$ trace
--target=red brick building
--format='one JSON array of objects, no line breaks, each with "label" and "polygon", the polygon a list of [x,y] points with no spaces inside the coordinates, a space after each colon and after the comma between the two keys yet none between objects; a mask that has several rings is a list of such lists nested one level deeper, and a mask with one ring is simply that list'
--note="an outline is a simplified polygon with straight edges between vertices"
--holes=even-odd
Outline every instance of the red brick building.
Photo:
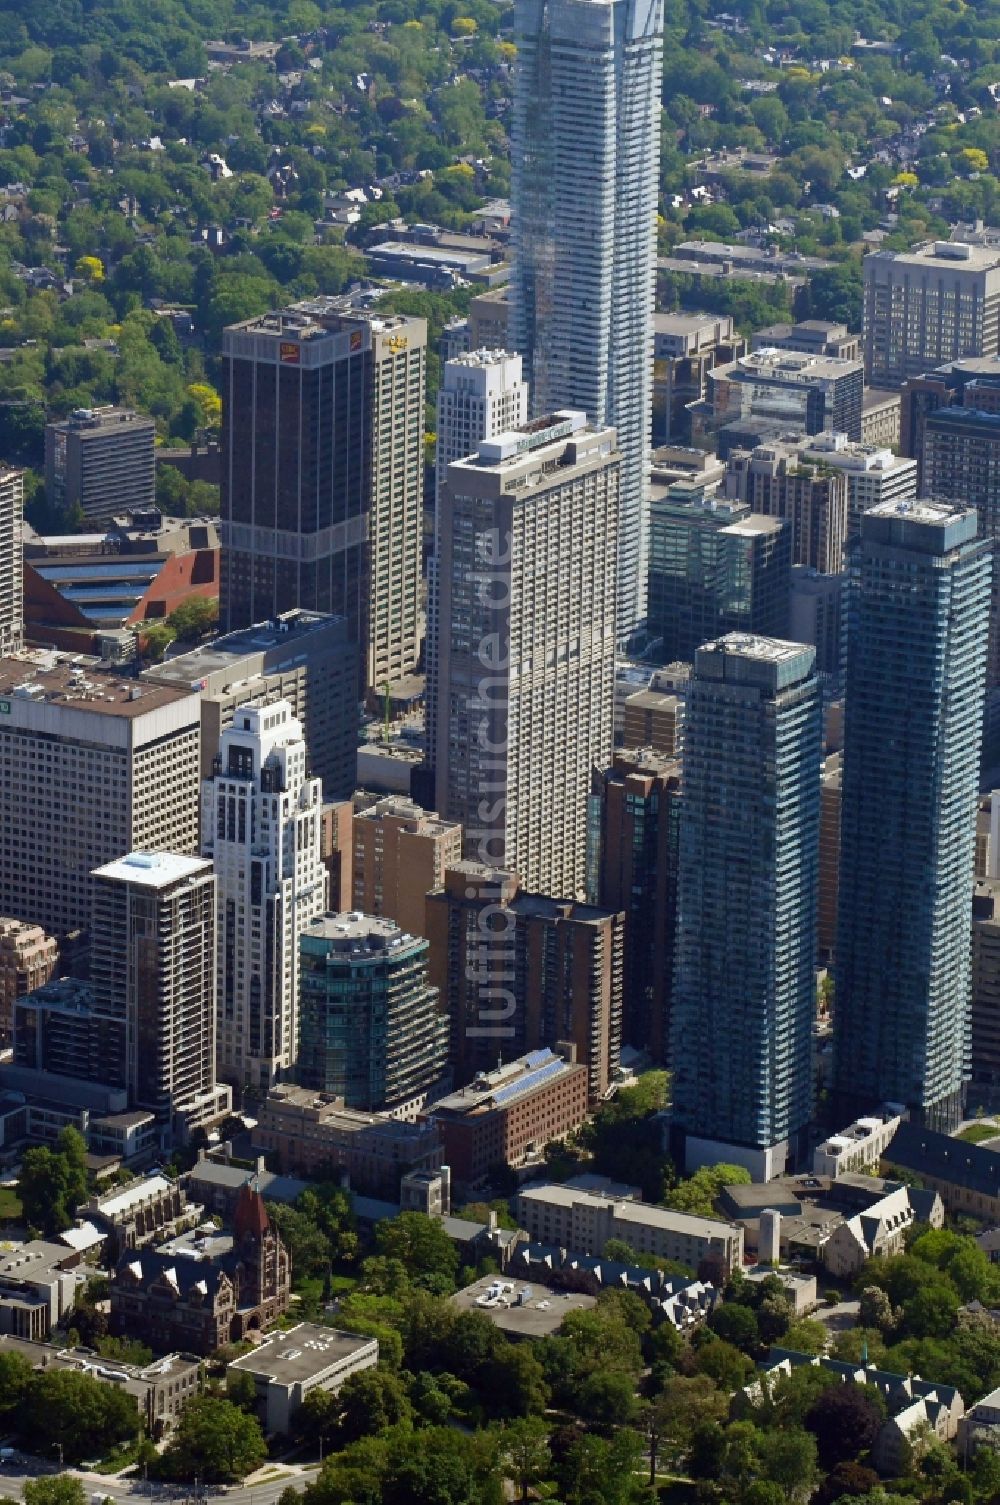
[{"label": "red brick building", "polygon": [[534,1152],[541,1152],[548,1142],[562,1137],[580,1125],[587,1115],[589,1084],[587,1067],[576,1063],[574,1047],[563,1046],[560,1053],[543,1048],[477,1077],[467,1086],[434,1103],[429,1114],[438,1125],[444,1147],[444,1158],[456,1183],[470,1187],[486,1179],[494,1165],[520,1166]]}]

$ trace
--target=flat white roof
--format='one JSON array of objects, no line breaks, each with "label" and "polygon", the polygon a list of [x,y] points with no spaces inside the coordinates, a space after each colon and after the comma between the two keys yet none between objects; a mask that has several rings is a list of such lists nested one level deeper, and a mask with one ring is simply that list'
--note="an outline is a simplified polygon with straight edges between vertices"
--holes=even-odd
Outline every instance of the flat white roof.
[{"label": "flat white roof", "polygon": [[171,1184],[164,1176],[155,1175],[129,1183],[120,1191],[98,1201],[98,1207],[103,1214],[110,1217],[116,1216],[151,1197],[169,1190]]},{"label": "flat white roof", "polygon": [[170,852],[133,852],[119,859],[93,870],[93,876],[131,883],[140,886],[157,889],[161,889],[184,878],[203,873],[211,869],[211,861]]}]

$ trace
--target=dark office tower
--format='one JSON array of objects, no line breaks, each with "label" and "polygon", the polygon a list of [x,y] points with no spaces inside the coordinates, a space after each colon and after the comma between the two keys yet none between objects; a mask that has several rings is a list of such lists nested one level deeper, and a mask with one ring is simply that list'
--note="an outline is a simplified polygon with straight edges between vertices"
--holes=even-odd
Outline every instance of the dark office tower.
[{"label": "dark office tower", "polygon": [[674,1125],[683,1133],[686,1166],[723,1161],[743,1164],[757,1180],[769,1180],[803,1155],[812,1106],[811,1040],[815,998],[814,963],[818,877],[821,736],[819,687],[812,647],[735,633],[698,649],[685,705],[682,800],[679,848],[676,955],[671,1014]]},{"label": "dark office tower", "polygon": [[649,1051],[657,1062],[666,1062],[676,914],[677,845],[680,804],[680,764],[644,749],[616,753],[611,768],[594,770],[588,826],[588,898],[592,904],[625,914],[622,1043]]},{"label": "dark office tower", "polygon": [[840,1113],[896,1101],[931,1128],[949,1130],[960,1120],[970,1063],[970,945],[973,859],[991,569],[990,542],[977,536],[977,513],[962,506],[922,501],[882,504],[862,516],[855,631],[850,642],[847,677],[835,1010],[834,1084]]},{"label": "dark office tower", "polygon": [[347,616],[352,636],[361,644],[368,685],[380,685],[414,669],[418,658],[426,326],[424,321],[394,316],[346,316],[321,299],[236,325],[224,333],[221,614],[224,630],[243,628],[297,607]]},{"label": "dark office tower", "polygon": [[782,519],[754,514],[746,504],[717,497],[698,487],[677,483],[665,489],[654,486],[650,510],[648,625],[651,636],[658,641],[657,656],[661,663],[691,660],[698,645],[732,630],[778,636],[787,630],[791,569],[791,527]]}]

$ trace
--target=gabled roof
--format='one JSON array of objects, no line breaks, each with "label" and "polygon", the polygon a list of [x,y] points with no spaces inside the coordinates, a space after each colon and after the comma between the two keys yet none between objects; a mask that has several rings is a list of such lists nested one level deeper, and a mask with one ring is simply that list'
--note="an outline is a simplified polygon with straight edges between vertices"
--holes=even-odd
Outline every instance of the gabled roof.
[{"label": "gabled roof", "polygon": [[902,1122],[884,1156],[890,1164],[995,1199],[1000,1197],[1000,1153],[908,1122]]}]

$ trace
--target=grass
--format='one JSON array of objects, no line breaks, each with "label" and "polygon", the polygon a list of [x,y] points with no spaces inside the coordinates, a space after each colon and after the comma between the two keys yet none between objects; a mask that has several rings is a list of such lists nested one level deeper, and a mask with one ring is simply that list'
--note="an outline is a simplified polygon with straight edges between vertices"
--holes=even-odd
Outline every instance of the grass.
[{"label": "grass", "polygon": [[1000,1127],[995,1123],[984,1122],[971,1125],[962,1131],[958,1137],[962,1140],[973,1144],[977,1144],[1000,1136]]},{"label": "grass", "polygon": [[0,1187],[0,1222],[15,1222],[21,1219],[23,1210],[21,1201],[14,1189],[7,1187]]}]

